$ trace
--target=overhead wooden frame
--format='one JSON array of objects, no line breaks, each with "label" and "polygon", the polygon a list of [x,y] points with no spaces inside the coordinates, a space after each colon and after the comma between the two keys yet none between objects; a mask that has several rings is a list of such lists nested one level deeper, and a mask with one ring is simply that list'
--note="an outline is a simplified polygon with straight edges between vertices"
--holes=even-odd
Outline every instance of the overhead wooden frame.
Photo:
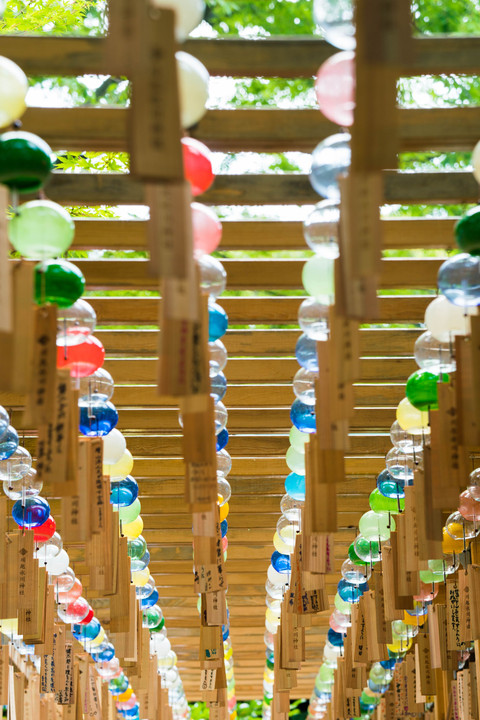
[{"label": "overhead wooden frame", "polygon": [[[225,340],[229,351],[227,403],[230,415],[233,495],[229,520],[229,601],[238,699],[262,697],[264,610],[264,586],[284,479],[288,471],[284,460],[288,432],[297,320],[301,259],[254,260],[237,258],[226,261],[230,289],[253,291],[253,296],[222,298],[233,328]],[[120,410],[120,425],[136,458],[134,473],[140,483],[147,539],[152,555],[152,569],[189,700],[198,697],[198,623],[193,592],[190,520],[180,496],[183,473],[176,413],[171,404],[160,403],[155,394],[152,367],[155,354],[158,297],[130,297],[126,291],[144,290],[148,281],[143,260],[81,260],[89,291],[124,291],[123,297],[92,296],[100,321],[99,335],[107,350],[107,364],[117,383],[114,400]],[[368,508],[368,496],[382,467],[395,406],[404,394],[404,380],[414,367],[412,351],[426,305],[433,294],[440,258],[411,258],[383,260],[379,327],[361,330],[362,379],[355,385],[355,412],[352,423],[352,450],[346,461],[347,481],[338,487],[339,526],[335,551],[337,566],[354,536],[359,515]],[[223,152],[307,150],[334,129],[313,110],[273,110],[210,111],[194,134]],[[186,45],[215,74],[309,77],[333,50],[317,39],[190,41]],[[57,149],[121,150],[125,148],[125,113],[121,109],[30,109],[25,116],[25,128],[44,136]],[[0,52],[18,62],[28,73],[63,74],[103,72],[98,39],[0,38]],[[458,108],[450,110],[398,110],[403,150],[468,149],[476,139],[478,108]],[[305,176],[220,176],[202,201],[217,205],[314,204],[318,199]],[[387,202],[421,204],[476,202],[479,187],[468,172],[408,174],[385,172]],[[49,197],[67,204],[136,204],[145,200],[140,186],[123,176],[70,175],[57,173],[47,191]],[[224,249],[280,251],[304,249],[299,222],[225,222]],[[417,55],[411,73],[478,72],[480,53],[479,39],[415,39]],[[75,247],[97,250],[145,249],[145,226],[141,221],[79,220]],[[386,248],[452,248],[452,219],[404,219],[385,221]],[[292,696],[309,697],[329,619],[324,612],[307,632],[307,658]],[[71,553],[86,588],[89,584],[81,546]],[[94,602],[100,619],[108,621],[108,603],[98,598]],[[334,594],[339,568],[327,578],[330,597]],[[18,397],[4,396],[1,400],[17,414]],[[278,113],[274,138],[269,131],[273,112]],[[286,296],[266,297],[261,293],[283,290]],[[404,290],[406,295],[387,294],[392,289]],[[26,445],[33,448],[33,436]]]}]

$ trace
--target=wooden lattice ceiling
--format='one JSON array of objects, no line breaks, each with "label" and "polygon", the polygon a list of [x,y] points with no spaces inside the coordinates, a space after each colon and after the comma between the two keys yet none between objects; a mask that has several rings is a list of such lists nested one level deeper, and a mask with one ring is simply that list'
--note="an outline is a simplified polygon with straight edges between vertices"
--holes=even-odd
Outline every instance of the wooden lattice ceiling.
[{"label": "wooden lattice ceiling", "polygon": [[[229,518],[228,593],[238,698],[262,697],[265,580],[287,467],[284,458],[288,446],[289,408],[293,398],[291,383],[297,367],[292,355],[299,331],[278,326],[295,326],[300,297],[255,297],[255,290],[301,290],[301,259],[230,259],[225,261],[229,290],[254,290],[252,297],[227,297],[220,300],[230,316],[231,328],[226,338],[229,360],[226,371],[229,384],[225,402],[229,411],[230,451],[233,457],[231,510]],[[116,379],[115,402],[120,411],[120,426],[135,457],[134,473],[141,486],[142,515],[161,603],[189,700],[199,696],[197,655],[199,628],[192,574],[191,520],[184,503],[180,436],[176,410],[157,397],[154,385],[157,336],[158,298],[96,297],[91,299],[103,328],[96,333],[107,349],[106,367]],[[405,379],[415,367],[412,357],[413,342],[421,330],[401,325],[418,325],[435,286],[440,259],[404,258],[383,260],[380,327],[361,330],[362,380],[356,385],[347,481],[339,487],[339,528],[334,549],[338,564],[344,557],[360,516],[368,507],[368,498],[389,446],[387,432],[394,418],[394,407],[403,396]],[[193,133],[213,149],[224,151],[309,151],[335,128],[314,110],[256,110],[210,111]],[[332,50],[319,40],[191,41],[186,47],[205,63],[213,75],[310,77]],[[57,150],[125,150],[126,112],[121,109],[29,109],[23,127],[42,135]],[[29,73],[60,74],[101,73],[104,69],[99,43],[95,40],[0,38],[0,53],[13,59]],[[440,110],[399,110],[403,150],[469,150],[478,138],[480,108]],[[311,204],[318,200],[304,175],[221,175],[202,201],[216,205]],[[406,176],[390,170],[385,175],[387,201],[394,203],[473,202],[479,189],[470,173],[421,173]],[[47,190],[48,197],[66,204],[134,204],[143,202],[143,188],[125,176],[56,175]],[[225,222],[222,248],[232,250],[304,250],[301,225],[295,222]],[[421,39],[417,42],[416,72],[476,72],[480,64],[480,41]],[[144,249],[146,225],[140,221],[78,220],[75,249]],[[79,260],[90,290],[156,289],[143,260]],[[405,219],[385,222],[387,249],[442,248],[452,246],[452,220]],[[291,697],[309,697],[319,664],[329,613],[322,613],[307,630],[307,657]],[[82,574],[82,548],[72,549],[76,572]],[[340,567],[329,577],[328,592],[333,597]],[[96,600],[100,618],[108,616],[104,601]],[[2,397],[5,405],[18,408],[16,397]],[[391,289],[404,289],[405,295],[387,295]],[[52,512],[57,513],[59,500],[52,501]]]}]

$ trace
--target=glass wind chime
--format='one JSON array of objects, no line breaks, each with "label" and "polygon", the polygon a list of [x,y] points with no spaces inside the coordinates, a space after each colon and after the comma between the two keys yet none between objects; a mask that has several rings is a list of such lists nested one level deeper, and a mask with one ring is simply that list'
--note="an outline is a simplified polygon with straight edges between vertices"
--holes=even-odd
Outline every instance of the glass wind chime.
[{"label": "glass wind chime", "polygon": [[[227,536],[228,524],[227,519],[231,494],[231,487],[227,477],[231,470],[232,460],[226,448],[229,438],[227,427],[228,413],[223,401],[227,388],[227,380],[224,372],[227,362],[227,351],[222,339],[228,329],[228,316],[217,300],[226,288],[226,273],[222,263],[211,255],[220,245],[222,234],[222,226],[213,210],[198,202],[192,202],[193,242],[196,262],[199,272],[201,294],[208,298],[208,339],[210,386],[210,393],[214,401],[217,471],[217,501],[219,505],[223,554],[226,561],[228,542]],[[203,194],[213,183],[214,177],[210,152],[204,144],[192,138],[182,138],[184,159],[185,177],[190,183],[193,197]],[[236,701],[232,643],[230,637],[229,612],[227,607],[227,622],[222,628],[225,667],[227,680],[228,709],[231,717],[235,716]],[[201,602],[199,597],[198,606],[199,613]],[[181,414],[179,419],[182,424]]]},{"label": "glass wind chime", "polygon": [[[477,206],[458,221],[455,230],[457,245],[462,252],[444,262],[438,273],[438,287],[441,294],[428,305],[425,315],[425,330],[415,342],[414,356],[419,368],[407,380],[405,398],[399,403],[390,433],[393,448],[386,454],[386,468],[377,476],[377,486],[369,496],[370,510],[360,518],[358,535],[348,549],[348,556],[343,563],[323,655],[323,662],[318,672],[309,706],[309,717],[315,720],[325,718],[331,697],[337,658],[343,654],[343,638],[351,624],[351,610],[367,589],[373,566],[381,560],[381,548],[395,528],[394,515],[405,510],[405,487],[413,484],[415,470],[423,468],[423,448],[429,441],[430,432],[428,411],[438,408],[438,384],[448,382],[455,370],[454,337],[469,334],[469,315],[476,314],[480,299],[480,212]],[[370,667],[367,685],[359,696],[361,718],[370,718],[393,679],[395,666],[402,661],[427,616],[427,609],[438,593],[438,584],[459,568],[459,555],[479,533],[480,505],[480,470],[474,469],[466,480],[467,488],[460,495],[458,509],[449,515],[443,529],[442,556],[428,560],[428,569],[420,571],[420,593],[412,598],[413,609],[404,611],[404,619],[392,621],[392,643],[387,644],[388,660],[374,663]],[[313,154],[311,184],[324,195],[331,181],[348,168],[350,160],[348,137],[338,135],[321,142]],[[348,2],[341,5],[324,0],[314,2],[317,21],[326,39],[339,48],[351,51],[355,47],[352,4]],[[345,52],[334,56],[322,66],[317,77],[317,97],[323,113],[335,122],[347,126],[346,103],[338,97],[338,104],[328,108],[332,95],[325,84],[325,78],[344,75],[353,79],[352,58]],[[339,216],[333,214],[319,216],[318,230],[323,225],[323,236],[334,235]],[[475,177],[480,183],[480,142],[475,148],[472,159]]]},{"label": "glass wind chime", "polygon": [[[55,258],[67,251],[73,241],[74,223],[65,209],[48,200],[34,200],[18,205],[18,194],[38,192],[52,171],[53,154],[47,144],[40,138],[30,133],[11,131],[0,135],[0,182],[10,188],[14,213],[8,225],[8,236],[15,250],[24,257],[40,261],[34,271],[35,302],[39,305],[52,304],[57,307],[57,368],[68,368],[75,388],[79,391],[79,430],[85,437],[101,437],[103,441],[103,473],[110,478],[110,502],[118,515],[122,536],[127,537],[131,568],[131,576],[142,611],[143,625],[150,630],[151,650],[157,657],[159,673],[168,692],[174,715],[178,720],[189,716],[189,709],[167,633],[162,611],[158,604],[159,594],[148,568],[150,557],[146,542],[142,535],[143,525],[138,485],[131,473],[134,462],[123,434],[117,429],[118,413],[111,400],[114,389],[113,377],[102,367],[105,356],[103,345],[93,334],[96,324],[95,310],[81,296],[85,287],[85,280],[79,268],[69,261]],[[109,692],[116,697],[117,712],[127,718],[139,718],[140,707],[127,676],[121,668],[113,646],[86,599],[82,595],[82,584],[69,565],[70,561],[46,500],[40,496],[42,483],[38,481],[30,453],[19,445],[18,433],[9,423],[8,413],[0,407],[0,475],[6,495],[13,500],[12,517],[19,526],[34,532],[35,556],[45,568],[54,587],[58,618],[72,625],[72,633],[94,660],[97,672],[109,685]],[[16,121],[24,109],[27,80],[20,68],[6,58],[0,58],[0,117],[2,126]],[[25,646],[16,632],[16,621],[2,621],[2,632],[7,632],[24,654],[29,655],[39,665],[34,646]]]}]

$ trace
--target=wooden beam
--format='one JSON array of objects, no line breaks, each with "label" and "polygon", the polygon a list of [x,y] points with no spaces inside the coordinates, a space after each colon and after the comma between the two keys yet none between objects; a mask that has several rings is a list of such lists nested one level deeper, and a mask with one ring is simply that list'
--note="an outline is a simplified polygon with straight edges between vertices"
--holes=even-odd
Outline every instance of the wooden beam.
[{"label": "wooden beam", "polygon": [[[231,434],[228,445],[228,450],[232,457],[240,456],[268,458],[280,456],[284,457],[289,446],[288,433],[271,433],[267,432],[261,433],[245,433]],[[159,432],[151,435],[137,435],[129,434],[128,439],[128,446],[134,457],[147,459],[153,462],[157,459],[177,457],[182,459],[182,436],[170,434],[166,435]],[[392,447],[389,436],[376,433],[355,433],[350,435],[350,449],[347,457],[374,456],[384,455]],[[34,438],[25,436],[25,447],[34,454]],[[284,465],[284,470],[288,475],[288,467]]]},{"label": "wooden beam", "polygon": [[[272,357],[293,355],[295,345],[300,335],[300,329],[286,329],[277,328],[266,330],[261,329],[243,330],[231,330],[225,339],[225,342],[230,358],[246,355],[250,357],[265,355]],[[414,328],[390,329],[373,328],[360,330],[360,352],[362,356],[375,355],[379,357],[398,356],[412,356],[415,341],[422,331]],[[107,354],[111,356],[156,356],[158,344],[158,330],[136,329],[134,333],[130,330],[99,330],[95,333],[105,346]],[[266,322],[266,318],[257,316],[253,319],[248,314],[236,320],[245,324]],[[296,314],[292,315],[282,322],[295,325]],[[419,313],[417,316],[411,315],[410,319],[418,323],[423,315]],[[278,304],[272,308],[277,307],[280,312],[283,308]],[[430,299],[426,296],[425,307]],[[283,320],[279,319],[276,324],[280,324]],[[387,321],[381,318],[381,323]]]},{"label": "wooden beam", "polygon": [[[220,251],[231,250],[268,250],[272,251],[285,250],[307,250],[300,221],[266,221],[244,220],[240,221],[222,220],[223,232]],[[451,249],[455,247],[453,230],[458,217],[446,218],[403,218],[384,220],[382,224],[384,229],[385,249],[436,248],[446,248]],[[138,220],[100,220],[75,218],[76,229],[73,249],[113,249],[146,250],[146,222]]]},{"label": "wooden beam", "polygon": [[[203,203],[214,205],[255,205],[316,204],[319,200],[306,175],[298,174],[246,174],[242,175],[218,175],[212,188],[200,198]],[[478,185],[470,172],[419,172],[411,173],[389,170],[384,173],[386,203],[421,204],[475,203],[478,195]],[[144,188],[127,175],[117,174],[70,174],[55,172],[45,189],[51,199],[64,205],[138,205],[145,204]]]},{"label": "wooden beam", "polygon": [[[250,383],[239,385],[231,385],[228,391],[228,406],[255,409],[266,407],[290,406],[294,397],[292,391],[291,384],[279,384],[267,383],[260,385]],[[372,383],[358,384],[354,385],[354,398],[356,406],[370,406],[377,407],[385,406],[394,407],[405,395],[405,382],[397,383],[380,384]],[[169,398],[160,398],[156,393],[155,385],[129,386],[118,386],[115,390],[114,400],[118,406],[154,408],[162,407],[171,407],[175,404]],[[21,401],[17,395],[1,392],[0,397],[1,404],[8,408],[21,406]]]},{"label": "wooden beam", "polygon": [[[312,77],[324,61],[337,50],[316,36],[296,36],[292,38],[279,37],[249,40],[236,38],[214,39],[189,39],[182,48],[202,61],[212,75],[284,77]],[[95,38],[8,37],[2,36],[0,44],[1,52],[21,66],[27,74],[59,75],[102,74],[110,72],[101,39]],[[447,73],[465,73],[476,74],[480,65],[480,41],[478,37],[459,37],[415,38],[412,43],[412,56],[401,70],[401,75],[411,75]]]},{"label": "wooden beam", "polygon": [[[178,412],[173,409],[161,409],[140,407],[126,408],[117,405],[119,416],[118,428],[124,433],[133,432],[162,432],[162,434],[179,433]],[[239,408],[229,406],[228,428],[232,433],[260,431],[267,429],[272,432],[285,432],[290,430],[291,424],[289,412],[289,406],[279,407],[264,407],[260,414],[250,407]],[[395,417],[394,407],[359,407],[354,410],[350,423],[352,430],[388,431]],[[13,426],[21,426],[21,410],[13,410],[12,419]],[[228,403],[229,396],[225,396]]]},{"label": "wooden beam", "polygon": [[[212,151],[231,152],[249,151],[266,153],[292,151],[311,152],[318,143],[338,131],[338,127],[327,120],[318,109],[283,110],[273,109],[260,109],[209,110],[192,132],[192,136],[207,144]],[[85,151],[126,151],[127,110],[113,107],[103,108],[80,107],[76,108],[29,108],[22,118],[23,129],[39,135],[49,143],[54,150]],[[432,109],[398,109],[401,151],[420,151],[471,150],[476,143],[480,121],[480,108],[474,107]]]},{"label": "wooden beam", "polygon": [[[260,296],[256,297],[232,296],[226,297],[220,296],[219,301],[228,314],[231,326],[225,339],[229,352],[233,354],[287,353],[292,351],[296,340],[295,333],[300,333],[297,316],[300,303],[304,300],[305,296]],[[153,350],[156,346],[156,338],[140,327],[156,325],[158,321],[159,299],[152,297],[115,296],[111,297],[87,296],[88,301],[94,306],[98,317],[99,327],[119,324],[139,328],[135,335],[131,335],[131,329],[110,331],[98,329],[105,339],[105,344],[114,348],[113,342],[122,343],[119,347],[128,351],[135,347],[139,353]],[[422,323],[426,307],[435,296],[432,290],[431,294],[413,295],[382,295],[379,299],[379,322],[384,323]],[[274,331],[249,329],[237,330],[234,325],[250,325],[258,323],[264,325],[272,324],[276,326],[286,324],[295,325],[295,330],[282,330],[276,327]],[[131,336],[131,344],[121,340],[122,336]]]},{"label": "wooden beam", "polygon": [[[245,383],[254,380],[259,384],[270,382],[280,382],[291,383],[294,376],[299,367],[298,362],[293,358],[260,358],[252,359],[231,359],[228,364],[228,380],[232,383]],[[402,358],[389,357],[385,358],[363,358],[360,362],[360,382],[374,381],[379,382],[405,382],[409,375],[418,368],[413,358]],[[157,368],[157,359],[129,359],[120,358],[106,360],[104,366],[112,375],[118,385],[128,384],[133,385],[155,384]]]},{"label": "wooden beam", "polygon": [[[223,259],[222,263],[227,273],[229,290],[265,290],[288,289],[297,290],[302,288],[301,275],[306,259],[284,259],[250,258],[246,259]],[[104,290],[116,288],[152,290],[156,291],[159,282],[148,274],[148,259],[114,259],[94,260],[75,258],[75,263],[84,273],[88,289]],[[384,289],[399,288],[431,291],[435,288],[438,269],[443,261],[436,258],[387,258],[382,261],[381,268],[380,287]]]}]

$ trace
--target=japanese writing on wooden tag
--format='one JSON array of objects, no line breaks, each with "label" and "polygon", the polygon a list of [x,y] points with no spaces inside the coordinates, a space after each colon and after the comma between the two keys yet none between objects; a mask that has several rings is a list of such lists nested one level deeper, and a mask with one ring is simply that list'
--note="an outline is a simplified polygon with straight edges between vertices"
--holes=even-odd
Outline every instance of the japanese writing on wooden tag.
[{"label": "japanese writing on wooden tag", "polygon": [[196,507],[211,505],[216,499],[217,483],[216,471],[215,466],[207,462],[186,462],[186,502]]},{"label": "japanese writing on wooden tag", "polygon": [[385,616],[385,599],[382,572],[382,566],[380,562],[376,566],[371,579],[371,585],[374,589],[375,616],[376,620],[376,629],[378,641],[385,644],[391,642],[391,625],[387,623]]},{"label": "japanese writing on wooden tag", "polygon": [[339,268],[341,275],[342,300],[345,312],[348,317],[360,320],[372,319],[378,316],[378,301],[376,295],[376,290],[380,274],[380,266],[382,242],[382,227],[380,219],[380,207],[383,202],[383,183],[381,172],[358,171],[340,178],[339,182],[341,191],[340,239],[341,257]]},{"label": "japanese writing on wooden tag", "polygon": [[[169,280],[164,289],[164,296],[168,304],[168,313],[170,318],[197,320],[197,300],[193,298],[194,287],[191,282],[194,273],[191,204],[191,186],[185,181],[172,183],[150,184],[146,185],[146,199],[150,209],[150,217],[147,227],[147,238],[150,260],[158,276]],[[194,300],[193,304],[189,306],[189,300]],[[180,143],[177,150],[181,152]]]},{"label": "japanese writing on wooden tag", "polygon": [[360,698],[356,696],[345,696],[345,710],[346,714],[345,717],[358,717],[361,711],[360,708]]},{"label": "japanese writing on wooden tag", "polygon": [[153,7],[149,0],[138,0],[134,5],[133,32],[130,41],[130,76],[132,80],[132,100],[129,111],[129,150],[131,158],[131,175],[142,180],[183,180],[183,161],[180,141],[181,130],[174,31],[175,15],[173,9]]},{"label": "japanese writing on wooden tag", "polygon": [[301,613],[316,613],[324,611],[329,608],[328,597],[326,590],[326,578],[325,574],[311,573],[307,571],[302,571],[301,602]]},{"label": "japanese writing on wooden tag", "polygon": [[76,494],[69,497],[64,497],[62,501],[62,517],[63,537],[66,542],[84,542],[90,539],[92,531],[92,514],[90,505],[91,499],[92,478],[94,471],[92,456],[93,447],[91,438],[80,438],[78,448],[77,483]]},{"label": "japanese writing on wooden tag", "polygon": [[449,383],[438,383],[439,409],[430,412],[431,438],[432,477],[432,498],[434,507],[440,509],[449,508],[458,502],[458,495],[461,490],[462,483],[459,470],[459,442],[457,409],[455,388]]},{"label": "japanese writing on wooden tag", "polygon": [[85,715],[89,718],[96,718],[97,720],[101,720],[102,714],[99,695],[96,681],[97,675],[92,665],[90,663],[88,666],[87,684],[86,688],[84,709]]},{"label": "japanese writing on wooden tag", "polygon": [[436,694],[436,687],[435,674],[431,662],[429,637],[427,633],[420,631],[417,637],[417,642],[415,646],[415,653],[416,665],[421,693],[425,696]]},{"label": "japanese writing on wooden tag", "polygon": [[459,699],[458,686],[456,681],[452,679],[451,686],[451,717],[455,720],[464,720],[463,715],[461,712],[461,707]]},{"label": "japanese writing on wooden tag", "polygon": [[56,702],[61,705],[71,705],[74,700],[74,670],[73,659],[74,655],[73,650],[73,645],[70,643],[66,643],[64,647],[65,656],[64,657],[64,671],[63,680],[60,684],[56,694]]},{"label": "japanese writing on wooden tag", "polygon": [[74,494],[76,487],[76,475],[78,432],[78,402],[77,393],[71,388],[70,371],[66,370],[57,370],[54,406],[51,418],[46,424],[40,425],[37,443],[37,474],[44,484],[48,484],[52,492],[63,497]]},{"label": "japanese writing on wooden tag", "polygon": [[63,689],[65,681],[66,663],[65,653],[66,643],[65,632],[66,634],[66,629],[64,625],[60,623],[55,623],[54,627],[53,642],[54,681],[55,692],[58,692]]},{"label": "japanese writing on wooden tag", "polygon": [[406,545],[406,557],[405,564],[408,570],[416,572],[420,569],[420,554],[418,530],[415,493],[413,488],[409,487],[405,489],[405,523]]},{"label": "japanese writing on wooden tag", "polygon": [[354,664],[366,664],[368,660],[367,633],[366,622],[364,611],[364,604],[361,597],[358,606],[358,613],[356,619],[356,635],[354,645]]},{"label": "japanese writing on wooden tag", "polygon": [[206,625],[224,625],[227,621],[227,612],[225,594],[223,591],[216,591],[204,594],[203,599],[204,597],[205,614]]},{"label": "japanese writing on wooden tag", "polygon": [[107,504],[109,504],[109,492],[105,488],[109,489],[109,484],[107,479],[107,485],[103,476],[103,442],[101,438],[91,439],[89,451],[89,483],[90,507],[92,511],[91,522],[92,533],[101,533],[106,528],[106,520]]},{"label": "japanese writing on wooden tag", "polygon": [[0,537],[1,547],[3,556],[1,565],[2,571],[0,590],[0,606],[2,618],[16,618],[17,616],[19,575],[18,564],[19,536],[17,533],[7,533]]},{"label": "japanese writing on wooden tag", "polygon": [[370,662],[375,662],[388,659],[388,655],[385,643],[379,640],[377,632],[377,624],[375,610],[375,599],[371,590],[363,594],[363,613],[366,625],[367,647],[368,658]]},{"label": "japanese writing on wooden tag", "polygon": [[430,446],[424,446],[424,470],[416,469],[414,475],[414,484],[416,524],[418,539],[418,547],[419,559],[424,561],[442,555],[442,530],[443,524],[441,510],[433,508],[433,483],[431,455],[431,450]]},{"label": "japanese writing on wooden tag", "polygon": [[449,650],[454,650],[461,649],[462,645],[460,627],[460,592],[458,580],[457,578],[448,577],[446,583],[447,617],[447,640]]},{"label": "japanese writing on wooden tag", "polygon": [[192,412],[188,410],[188,405],[182,405],[183,430],[184,434],[183,444],[186,472],[185,499],[192,507],[193,512],[209,508],[216,502],[217,496],[216,456],[215,445],[214,414],[213,398],[207,395],[198,397],[204,400],[204,408],[202,412]]},{"label": "japanese writing on wooden tag", "polygon": [[208,355],[207,314],[200,312],[201,306],[197,273],[185,281],[174,278],[163,278],[163,300],[160,306],[159,363],[158,385],[160,395],[186,398],[193,395],[208,395]]},{"label": "japanese writing on wooden tag", "polygon": [[206,691],[215,690],[216,671],[215,667],[210,669],[204,669],[201,671],[200,690],[202,691]]},{"label": "japanese writing on wooden tag", "polygon": [[472,631],[472,604],[476,601],[471,591],[470,578],[473,574],[470,570],[468,573],[463,569],[459,569],[458,576],[459,591],[461,600],[460,605],[460,625],[459,634],[462,643],[469,644],[474,639]]},{"label": "japanese writing on wooden tag", "polygon": [[406,665],[403,664],[397,668],[394,675],[393,684],[395,703],[395,712],[397,717],[401,717],[408,714],[407,685]]},{"label": "japanese writing on wooden tag", "polygon": [[18,616],[19,622],[19,628],[23,634],[25,643],[37,645],[44,643],[45,637],[45,615],[47,588],[47,575],[45,567],[32,568],[35,580],[30,607],[19,610]]},{"label": "japanese writing on wooden tag", "polygon": [[47,424],[51,419],[55,401],[56,381],[56,360],[57,348],[56,344],[57,328],[57,311],[55,305],[47,305],[34,308],[34,329],[32,355],[32,359],[30,371],[30,383],[23,420],[24,426]]},{"label": "japanese writing on wooden tag", "polygon": [[[365,279],[371,275],[378,276],[380,271],[382,240],[382,226],[380,220],[380,207],[383,202],[383,180],[380,172],[360,172],[356,171],[341,179],[342,197],[342,212],[341,216],[342,242],[353,253],[352,260],[355,277]],[[344,219],[344,209],[347,215]]]},{"label": "japanese writing on wooden tag", "polygon": [[195,565],[194,574],[195,592],[206,593],[220,590],[222,588],[217,570],[217,564],[203,564]]},{"label": "japanese writing on wooden tag", "polygon": [[283,603],[281,610],[281,620],[279,629],[277,631],[279,634],[279,657],[275,659],[275,664],[284,669],[299,669],[301,663],[303,650],[302,645],[303,638],[302,629],[296,626],[295,619],[295,615],[288,611]]},{"label": "japanese writing on wooden tag", "polygon": [[327,573],[333,571],[334,549],[334,536],[330,534],[320,533],[307,534],[303,532],[303,549],[304,569],[316,573]]},{"label": "japanese writing on wooden tag", "polygon": [[55,671],[55,667],[53,655],[46,655],[48,654],[42,656],[41,669],[41,693],[54,693],[55,691],[54,679]]},{"label": "japanese writing on wooden tag", "polygon": [[22,609],[26,609],[30,608],[34,600],[34,595],[38,580],[38,562],[33,558],[34,548],[34,540],[32,531],[26,531],[24,534],[20,534],[19,538],[18,553],[18,574],[19,578],[18,593],[18,607]]}]

